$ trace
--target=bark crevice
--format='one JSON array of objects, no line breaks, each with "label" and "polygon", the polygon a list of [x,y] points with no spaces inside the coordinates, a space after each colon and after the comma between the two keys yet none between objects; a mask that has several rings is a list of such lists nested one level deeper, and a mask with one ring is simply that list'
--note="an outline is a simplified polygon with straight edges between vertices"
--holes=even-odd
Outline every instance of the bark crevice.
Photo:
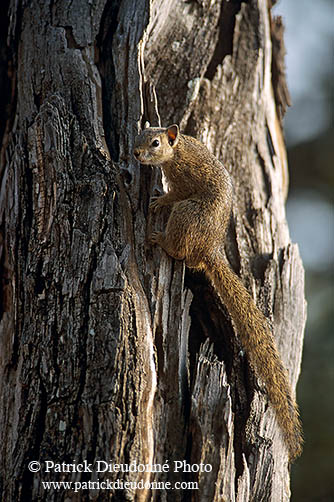
[{"label": "bark crevice", "polygon": [[224,0],[222,4],[218,27],[218,38],[215,49],[204,76],[211,81],[216,73],[217,66],[221,64],[227,55],[232,55],[233,51],[233,39],[234,35],[235,19],[241,7],[242,1],[238,0],[232,0],[228,1]]}]

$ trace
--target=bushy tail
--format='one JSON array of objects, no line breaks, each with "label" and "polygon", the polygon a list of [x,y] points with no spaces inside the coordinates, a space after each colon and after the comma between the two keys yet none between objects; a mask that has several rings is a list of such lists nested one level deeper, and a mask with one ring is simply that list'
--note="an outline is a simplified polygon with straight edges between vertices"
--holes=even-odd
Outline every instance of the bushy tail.
[{"label": "bushy tail", "polygon": [[205,264],[205,273],[221,296],[223,302],[231,316],[237,329],[238,336],[256,375],[265,383],[269,399],[276,412],[277,419],[281,428],[289,450],[289,457],[291,461],[301,454],[303,441],[302,436],[302,430],[297,405],[293,396],[287,371],[283,365],[273,336],[266,318],[256,305],[252,298],[237,276],[219,256],[215,261]]}]

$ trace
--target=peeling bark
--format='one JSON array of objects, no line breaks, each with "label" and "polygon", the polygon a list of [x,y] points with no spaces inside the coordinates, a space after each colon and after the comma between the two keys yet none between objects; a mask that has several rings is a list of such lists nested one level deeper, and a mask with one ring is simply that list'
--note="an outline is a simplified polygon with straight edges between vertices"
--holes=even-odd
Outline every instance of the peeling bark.
[{"label": "peeling bark", "polygon": [[[0,220],[1,239],[0,400],[0,494],[5,501],[44,500],[186,501],[288,501],[290,496],[288,455],[262,383],[256,381],[238,341],[228,314],[207,281],[147,242],[151,230],[165,225],[167,213],[153,218],[148,212],[149,197],[164,190],[160,172],[136,164],[131,155],[134,137],[147,119],[153,125],[179,122],[184,132],[200,138],[230,171],[234,181],[234,207],[225,251],[228,259],[272,323],[277,342],[295,388],[299,375],[305,314],[303,270],[297,246],[290,242],[284,207],[288,180],[286,156],[280,122],[288,98],[280,59],[279,83],[273,81],[272,41],[276,35],[266,0],[239,1],[95,0],[9,2],[3,4],[6,39],[1,33],[0,74],[2,125]],[[198,490],[99,489],[44,488],[44,481],[117,481],[198,482]],[[61,463],[106,461],[116,464],[169,464],[170,472],[83,472],[57,473],[44,471],[45,460]],[[213,465],[210,472],[173,472],[173,461]],[[32,473],[27,468],[30,461],[40,461],[43,469]]]}]

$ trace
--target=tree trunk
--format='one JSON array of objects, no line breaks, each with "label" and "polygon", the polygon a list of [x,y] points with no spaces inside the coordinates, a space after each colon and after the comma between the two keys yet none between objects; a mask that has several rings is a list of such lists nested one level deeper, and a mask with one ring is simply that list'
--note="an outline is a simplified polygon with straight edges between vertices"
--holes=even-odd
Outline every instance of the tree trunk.
[{"label": "tree trunk", "polygon": [[[271,320],[279,348],[295,388],[300,368],[305,312],[303,270],[296,245],[291,245],[283,207],[287,189],[287,167],[279,117],[287,99],[280,65],[279,23],[271,20],[266,0],[252,0],[248,2],[209,0],[4,0],[1,32],[1,498],[6,501],[289,501],[289,458],[264,388],[255,378],[240,346],[227,311],[202,275],[185,270],[184,264],[173,260],[159,248],[154,248],[147,241],[152,229],[164,226],[167,214],[154,218],[148,212],[149,198],[164,186],[160,172],[138,164],[131,157],[134,138],[147,119],[153,125],[179,123],[184,133],[196,136],[226,165],[234,180],[234,207],[225,252],[232,267],[239,274],[258,304]],[[47,485],[45,482],[72,482],[71,485]],[[154,464],[155,468],[143,470],[140,464]],[[168,483],[150,488],[148,482]],[[272,47],[278,47],[278,55],[272,58]],[[141,482],[146,485],[126,485],[125,482]]]}]

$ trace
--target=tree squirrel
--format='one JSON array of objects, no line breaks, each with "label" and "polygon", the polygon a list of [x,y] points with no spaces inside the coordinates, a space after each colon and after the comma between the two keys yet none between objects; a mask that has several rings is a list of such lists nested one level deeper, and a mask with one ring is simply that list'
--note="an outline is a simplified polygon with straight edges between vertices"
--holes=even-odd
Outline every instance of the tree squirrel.
[{"label": "tree squirrel", "polygon": [[151,242],[159,245],[172,257],[178,260],[184,260],[188,267],[203,271],[221,297],[236,326],[238,335],[257,377],[264,381],[270,402],[274,408],[288,448],[290,461],[300,455],[302,450],[302,430],[297,406],[289,382],[288,374],[282,363],[274,338],[266,318],[256,305],[241,281],[225,262],[220,252],[220,248],[224,239],[229,221],[232,202],[232,182],[229,174],[223,166],[202,143],[192,137],[181,134],[177,125],[172,125],[167,128],[145,128],[135,141],[134,156],[141,164],[148,164],[161,167],[169,184],[169,193],[151,199],[150,209],[155,212],[165,206],[171,206],[171,211],[165,232],[152,232]]}]

